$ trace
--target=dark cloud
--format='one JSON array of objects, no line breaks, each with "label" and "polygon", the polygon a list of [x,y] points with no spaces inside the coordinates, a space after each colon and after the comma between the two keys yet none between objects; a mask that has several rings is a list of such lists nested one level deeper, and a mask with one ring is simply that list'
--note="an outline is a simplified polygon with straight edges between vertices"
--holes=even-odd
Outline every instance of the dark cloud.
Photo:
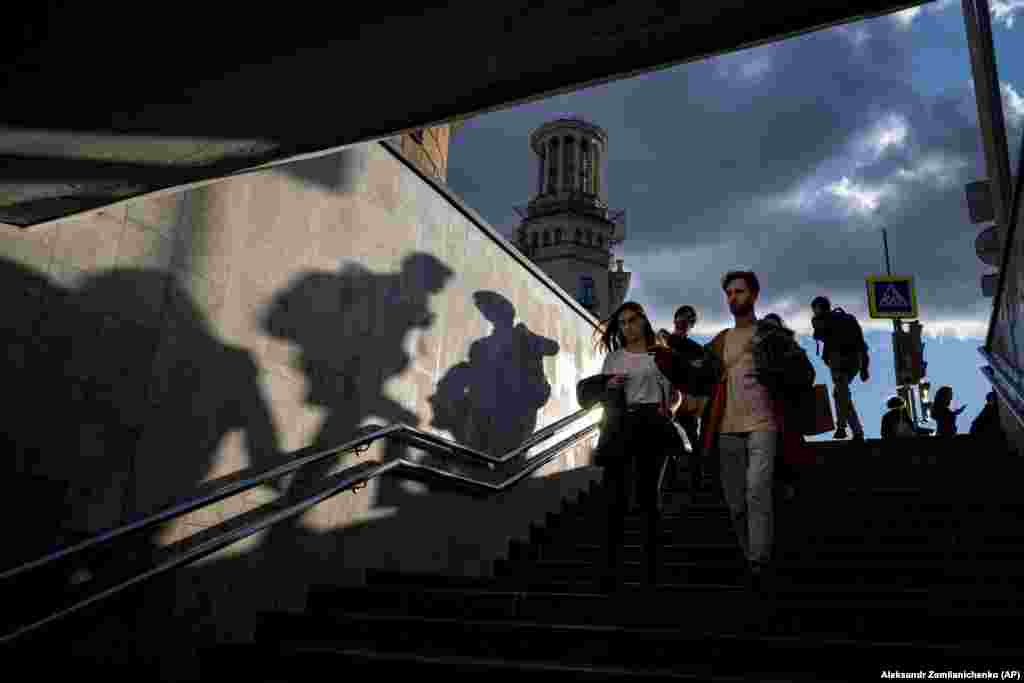
[{"label": "dark cloud", "polygon": [[[987,321],[990,300],[980,298],[979,278],[984,268],[973,252],[977,227],[970,224],[963,196],[963,184],[985,176],[968,63],[941,88],[919,93],[914,33],[886,17],[606,85],[470,120],[452,148],[450,185],[494,224],[508,224],[512,205],[526,203],[536,185],[536,167],[527,143],[530,130],[555,116],[576,113],[609,131],[608,197],[612,207],[628,209],[628,236],[623,253],[637,283],[630,292],[667,321],[677,304],[688,302],[703,310],[702,321],[724,322],[729,318],[717,283],[721,273],[736,266],[755,268],[765,285],[761,305],[791,316],[804,313],[812,296],[824,292],[865,315],[864,276],[885,272],[880,228],[887,227],[895,270],[917,277],[919,300],[928,319]],[[905,122],[905,137],[876,153],[871,146],[871,134],[889,120]],[[874,196],[875,211],[859,211],[843,191]],[[935,32],[942,44],[958,39],[955,31]],[[853,29],[867,29],[868,39],[857,42]],[[1011,129],[1012,144],[1019,144],[1019,126]]]}]

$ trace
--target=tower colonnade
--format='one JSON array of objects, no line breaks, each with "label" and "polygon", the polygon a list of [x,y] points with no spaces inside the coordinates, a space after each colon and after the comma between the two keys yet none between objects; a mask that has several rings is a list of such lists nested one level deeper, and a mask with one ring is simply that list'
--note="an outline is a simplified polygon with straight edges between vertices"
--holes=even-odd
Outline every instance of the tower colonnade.
[{"label": "tower colonnade", "polygon": [[536,157],[537,169],[533,189],[535,193],[525,210],[520,210],[523,219],[518,232],[518,247],[567,291],[575,295],[577,301],[600,317],[605,316],[622,301],[628,287],[629,273],[622,271],[620,259],[617,270],[611,270],[612,247],[625,239],[620,221],[625,212],[610,213],[605,197],[604,180],[608,146],[608,134],[599,126],[577,117],[564,117],[545,123],[530,134],[530,147]]}]

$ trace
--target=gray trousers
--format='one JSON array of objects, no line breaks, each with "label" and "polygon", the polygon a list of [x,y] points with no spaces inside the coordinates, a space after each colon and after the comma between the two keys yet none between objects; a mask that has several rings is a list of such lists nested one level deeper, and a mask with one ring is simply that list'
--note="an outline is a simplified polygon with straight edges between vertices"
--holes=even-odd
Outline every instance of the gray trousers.
[{"label": "gray trousers", "polygon": [[725,499],[739,544],[748,561],[765,563],[770,562],[773,538],[773,519],[772,496],[773,470],[777,444],[777,432],[764,432],[721,434],[719,440],[721,483]]}]

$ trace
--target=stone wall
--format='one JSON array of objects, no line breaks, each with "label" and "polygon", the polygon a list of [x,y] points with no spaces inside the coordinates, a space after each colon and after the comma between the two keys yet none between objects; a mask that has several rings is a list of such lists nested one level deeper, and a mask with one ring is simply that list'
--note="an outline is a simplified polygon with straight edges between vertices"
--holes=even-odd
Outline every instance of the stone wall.
[{"label": "stone wall", "polygon": [[[404,422],[500,455],[534,431],[576,410],[575,383],[601,366],[592,342],[594,319],[448,191],[416,171],[386,144],[374,144],[122,203],[94,213],[24,231],[2,228],[7,375],[21,400],[8,417],[9,473],[23,482],[48,482],[51,501],[42,501],[26,487],[17,508],[43,519],[43,504],[59,506],[55,522],[64,533],[88,534],[155,510],[217,480],[281,461],[303,446],[330,447],[348,440],[361,425]],[[174,604],[179,613],[201,602],[224,639],[246,638],[252,623],[226,615],[278,606],[301,606],[309,582],[356,581],[367,566],[484,575],[509,542],[596,478],[598,469],[589,466],[593,439],[562,455],[515,489],[483,501],[388,477],[322,503],[302,517],[231,547],[181,575]],[[365,454],[348,456],[189,515],[155,534],[151,543],[162,545],[188,538],[284,495],[310,490],[345,466],[405,453],[403,448],[378,442]]]}]

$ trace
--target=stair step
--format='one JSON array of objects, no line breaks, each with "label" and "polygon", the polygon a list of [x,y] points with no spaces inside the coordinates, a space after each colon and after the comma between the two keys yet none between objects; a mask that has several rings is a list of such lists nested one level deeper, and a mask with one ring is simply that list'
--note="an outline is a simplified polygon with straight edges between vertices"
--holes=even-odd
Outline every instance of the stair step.
[{"label": "stair step", "polygon": [[489,577],[457,576],[452,576],[430,572],[413,572],[377,569],[367,569],[365,576],[367,585],[374,586],[397,586],[431,588],[488,588],[494,583],[494,579]]},{"label": "stair step", "polygon": [[871,512],[880,511],[887,514],[892,511],[903,511],[914,512],[924,516],[941,516],[952,513],[958,516],[994,517],[1015,516],[1023,507],[1012,500],[965,500],[953,493],[941,492],[935,495],[921,496],[889,496],[846,493],[826,488],[815,495],[809,494],[805,489],[801,489],[808,506],[840,509],[849,508]]},{"label": "stair step", "polygon": [[[339,609],[370,613],[483,618],[553,620],[577,620],[581,623],[635,623],[628,609],[628,597],[585,591],[505,590],[498,588],[487,590],[436,589],[432,590],[354,588],[337,588],[322,586],[311,589],[309,601],[311,613],[318,613]],[[717,593],[737,593],[736,587],[687,585],[672,593],[666,593],[666,599],[678,602],[689,610],[712,599]]]},{"label": "stair step", "polygon": [[[658,594],[662,609],[651,614],[630,609],[634,597],[631,591],[610,595],[593,592],[563,590],[477,590],[439,589],[429,590],[314,587],[310,593],[310,612],[318,614],[338,610],[377,614],[521,620],[562,621],[569,623],[644,624],[677,623],[679,614],[693,614],[711,610],[744,609],[754,597],[736,587],[684,585],[676,587],[659,587]],[[774,602],[789,611],[806,607],[812,610],[886,607],[895,609],[926,608],[936,611],[941,599],[946,611],[972,612],[999,606],[1004,614],[1009,607],[1005,592],[991,594],[987,600],[973,595],[931,594],[926,590],[899,590],[835,585],[813,589],[797,584],[779,588]],[[642,602],[650,597],[639,594]],[[1015,608],[1024,608],[1019,601]]]},{"label": "stair step", "polygon": [[[701,559],[728,559],[739,560],[743,557],[736,543],[659,543],[659,558],[668,561],[676,560],[681,561]],[[571,546],[552,544],[538,548],[538,559],[556,561],[585,559],[591,561],[604,557],[605,545],[600,543],[579,543]],[[620,545],[620,552],[625,559],[639,559],[645,551],[644,546],[638,543],[628,543]]]},{"label": "stair step", "polygon": [[[888,562],[816,560],[812,562],[778,562],[775,567],[780,580],[809,583],[825,581],[832,583],[843,582],[908,587],[925,587],[935,584],[1005,583],[1016,586],[1020,580],[1020,571],[1008,576],[1005,564],[997,563],[957,562],[930,563],[905,560]],[[684,583],[688,582],[734,584],[742,583],[745,569],[741,563],[712,561],[661,561],[658,567],[658,581],[669,583]],[[514,563],[498,563],[495,568],[505,577],[516,577],[522,580],[551,579],[591,579],[602,570],[602,562],[574,559]],[[644,566],[642,561],[623,559],[624,576],[628,579],[639,580]]]},{"label": "stair step", "polygon": [[[942,613],[960,610],[975,612],[991,611],[993,615],[1005,614],[1009,609],[1024,612],[1024,599],[1017,587],[998,583],[989,584],[967,583],[960,585],[945,584],[919,587],[846,583],[842,584],[795,582],[786,583],[779,580],[777,587],[779,601],[805,597],[818,605],[827,600],[838,602],[856,603],[866,596],[872,599],[894,601],[898,605],[923,600],[920,594],[925,593]],[[513,590],[525,593],[578,594],[604,595],[592,575],[566,578],[534,577],[521,578],[501,584],[502,590]],[[653,589],[656,595],[697,594],[718,592],[729,593],[745,593],[746,589],[739,583],[676,583],[662,579]],[[637,579],[627,577],[619,589],[619,594],[627,596],[648,596],[652,590]]]},{"label": "stair step", "polygon": [[[751,662],[756,662],[765,672],[790,670],[796,662],[809,667],[832,656],[843,662],[861,661],[875,653],[892,664],[917,660],[933,668],[953,665],[984,656],[995,662],[1024,654],[1023,650],[954,644],[938,647],[909,642],[885,642],[845,637],[778,636],[759,633],[766,625],[787,619],[775,613],[745,620],[735,615],[718,615],[718,622],[735,624],[737,632],[729,634],[704,632],[678,625],[662,628],[587,624],[563,624],[392,616],[345,613],[313,615],[283,614],[267,615],[257,634],[258,642],[366,649],[382,652],[411,652],[431,656],[458,656],[559,661],[564,664],[628,667],[639,665],[703,673],[710,653],[715,672],[734,675],[745,673]],[[919,612],[897,619],[904,630],[920,622],[927,615]],[[890,611],[860,630],[865,634],[897,615]],[[947,629],[957,622],[948,618],[943,624]],[[956,639],[956,631],[949,633],[950,640]],[[1012,623],[1008,620],[1000,626],[1005,628]],[[820,651],[825,657],[812,656]],[[798,626],[806,629],[806,620]]]},{"label": "stair step", "polygon": [[976,535],[948,529],[922,529],[911,532],[896,530],[889,527],[871,530],[863,528],[856,533],[836,533],[818,534],[805,532],[801,529],[786,528],[788,539],[811,545],[847,546],[883,544],[889,545],[924,546],[939,544],[949,545],[955,538],[956,545],[971,546],[1003,546],[1024,548],[1024,535],[1018,534],[988,535]]},{"label": "stair step", "polygon": [[[320,676],[323,671],[342,668],[348,677],[361,674],[383,679],[390,675],[444,676],[444,680],[478,680],[482,674],[527,674],[533,680],[563,683],[567,680],[596,681],[631,680],[670,680],[689,681],[698,680],[697,676],[666,670],[615,667],[575,666],[555,662],[459,656],[430,656],[408,652],[381,652],[368,649],[348,648],[331,643],[294,643],[278,647],[262,644],[226,644],[207,649],[202,653],[204,678],[208,680],[244,679],[261,681],[265,683],[305,683]],[[709,680],[725,682],[743,680],[735,677],[715,677]]]},{"label": "stair step", "polygon": [[[363,649],[349,649],[327,646],[306,646],[293,648],[284,655],[289,668],[295,672],[290,680],[306,682],[311,678],[310,673],[337,669],[340,665],[348,675],[364,674],[379,677],[409,675],[413,674],[419,677],[443,677],[445,681],[454,680],[479,681],[482,676],[492,675],[529,676],[532,681],[558,683],[569,681],[675,680],[683,681],[706,680],[722,683],[747,680],[743,677],[715,676],[710,678],[663,669],[636,668],[584,665],[575,666],[551,662],[463,656],[428,656],[409,653],[384,653]],[[762,679],[768,681],[797,680],[794,676]]]},{"label": "stair step", "polygon": [[[931,457],[887,451],[883,457],[866,457],[867,448],[832,443],[822,452],[828,464],[798,468],[802,478],[795,501],[777,501],[775,592],[762,595],[743,589],[744,569],[720,490],[693,493],[684,479],[663,494],[659,533],[660,583],[652,590],[642,586],[644,514],[634,508],[625,515],[622,548],[624,587],[611,595],[599,592],[595,579],[602,567],[608,494],[599,485],[547,516],[545,526],[531,528],[530,541],[510,543],[511,560],[495,562],[495,578],[370,570],[364,587],[316,587],[310,591],[308,612],[264,614],[257,632],[261,656],[275,662],[256,674],[266,680],[307,680],[318,668],[343,666],[377,675],[433,672],[455,680],[494,673],[525,674],[546,679],[613,680],[656,678],[687,680],[821,680],[878,677],[881,670],[961,670],[1010,666],[1022,659],[1015,630],[1024,611],[1019,582],[1024,573],[1024,536],[1016,519],[1024,511],[1009,483],[1018,481],[1024,469],[1014,462],[996,494],[983,477],[966,482],[958,452]],[[835,661],[834,671],[823,671],[821,661]]]},{"label": "stair step", "polygon": [[[660,541],[673,544],[684,543],[723,543],[734,538],[731,524],[726,520],[720,523],[710,524],[668,525],[660,524],[657,529],[657,534]],[[603,543],[608,533],[604,523],[595,521],[587,525],[546,529],[539,532],[535,537],[536,542],[551,545],[559,545],[563,543],[573,544],[578,542],[591,543]],[[634,544],[640,542],[644,532],[640,524],[624,527],[624,542]]]},{"label": "stair step", "polygon": [[[731,522],[727,514],[714,517],[704,517],[686,518],[662,516],[658,521],[658,527],[667,531],[707,528],[720,531],[725,530],[731,530]],[[556,533],[570,532],[574,533],[597,529],[606,532],[607,518],[603,515],[592,515],[588,517],[567,517],[550,530]],[[641,515],[629,515],[623,519],[623,528],[627,531],[642,531],[646,526],[646,521]]]},{"label": "stair step", "polygon": [[[705,510],[694,510],[689,507],[677,512],[663,510],[660,516],[659,522],[666,524],[684,523],[688,521],[695,521],[705,519],[716,519],[729,520],[728,509],[724,505]],[[578,511],[574,514],[567,514],[559,521],[564,524],[579,523],[592,523],[597,520],[603,520],[605,516],[605,507],[588,511]],[[640,523],[645,519],[645,515],[640,511],[633,510],[628,512],[623,518],[627,525]]]},{"label": "stair step", "polygon": [[[861,558],[845,560],[777,560],[772,564],[781,575],[789,575],[793,572],[816,571],[827,577],[836,571],[869,571],[882,570],[896,573],[908,571],[944,571],[947,575],[957,577],[980,576],[1004,576],[1007,569],[1006,565],[998,562],[980,563],[971,560],[957,561],[904,560],[882,561]],[[742,570],[745,566],[740,562],[713,560],[699,562],[692,561],[660,562],[660,567],[685,569],[702,567],[711,570]],[[537,569],[553,569],[564,568],[575,569],[592,567],[601,563],[588,559],[573,558],[569,559],[543,559],[531,564]],[[627,561],[626,566],[634,566],[640,563]]]},{"label": "stair step", "polygon": [[[780,504],[777,510],[777,524],[780,528],[787,527],[799,529],[807,533],[849,535],[866,531],[876,531],[894,534],[911,534],[918,531],[944,531],[961,530],[978,536],[985,535],[1010,538],[1021,536],[1015,515],[972,513],[954,510],[922,511],[911,508],[900,509],[860,508],[850,506],[843,508],[817,507],[806,504]],[[706,527],[728,529],[731,522],[727,510],[714,512],[662,514],[658,526],[668,529]],[[588,514],[571,514],[560,517],[550,531],[555,532],[605,528],[607,516],[601,511]],[[640,530],[647,522],[640,513],[629,513],[622,519],[625,530]]]},{"label": "stair step", "polygon": [[777,530],[807,538],[830,536],[858,536],[864,538],[885,538],[889,536],[926,536],[934,538],[944,536],[948,539],[954,535],[965,540],[982,538],[987,535],[999,538],[1009,538],[1020,533],[1016,523],[1009,520],[994,520],[989,523],[956,517],[929,519],[908,517],[900,519],[863,517],[859,519],[823,519],[813,520],[783,512],[776,517]]},{"label": "stair step", "polygon": [[[678,663],[678,668],[696,670],[700,673],[688,673],[663,669],[585,665],[574,666],[562,663],[448,655],[444,656],[430,656],[407,653],[385,653],[324,645],[296,648],[281,655],[282,664],[290,671],[272,682],[296,681],[304,683],[316,674],[341,667],[350,675],[362,674],[376,676],[423,674],[429,677],[436,675],[448,680],[478,680],[487,674],[526,675],[533,681],[550,681],[554,683],[569,681],[696,680],[720,683],[757,680],[766,683],[778,683],[794,681],[825,681],[873,680],[887,666],[883,664],[847,663],[840,667],[827,667],[815,659],[798,669],[791,663],[782,671],[765,671],[764,667],[752,668],[757,663],[747,661],[742,673],[734,675],[721,674],[709,665]],[[924,670],[936,665],[923,653],[913,664],[896,662],[887,669]],[[986,670],[982,659],[973,664],[961,664],[958,660],[951,665],[961,669]],[[1007,655],[1006,665],[1013,664]]]},{"label": "stair step", "polygon": [[[877,544],[843,545],[806,545],[780,542],[776,547],[775,556],[778,561],[787,562],[813,561],[896,562],[906,561],[936,563],[943,563],[951,560],[961,562],[998,562],[1024,563],[1024,548],[968,548],[957,546],[948,549],[927,545],[907,546]],[[723,543],[661,543],[658,547],[659,559],[665,561],[740,560],[742,556],[735,542]],[[564,544],[552,544],[536,548],[536,560],[579,560],[596,561],[604,557],[606,546],[602,543],[578,543],[571,546]],[[638,560],[645,554],[645,547],[639,543],[620,544],[620,552],[625,559]]]}]

